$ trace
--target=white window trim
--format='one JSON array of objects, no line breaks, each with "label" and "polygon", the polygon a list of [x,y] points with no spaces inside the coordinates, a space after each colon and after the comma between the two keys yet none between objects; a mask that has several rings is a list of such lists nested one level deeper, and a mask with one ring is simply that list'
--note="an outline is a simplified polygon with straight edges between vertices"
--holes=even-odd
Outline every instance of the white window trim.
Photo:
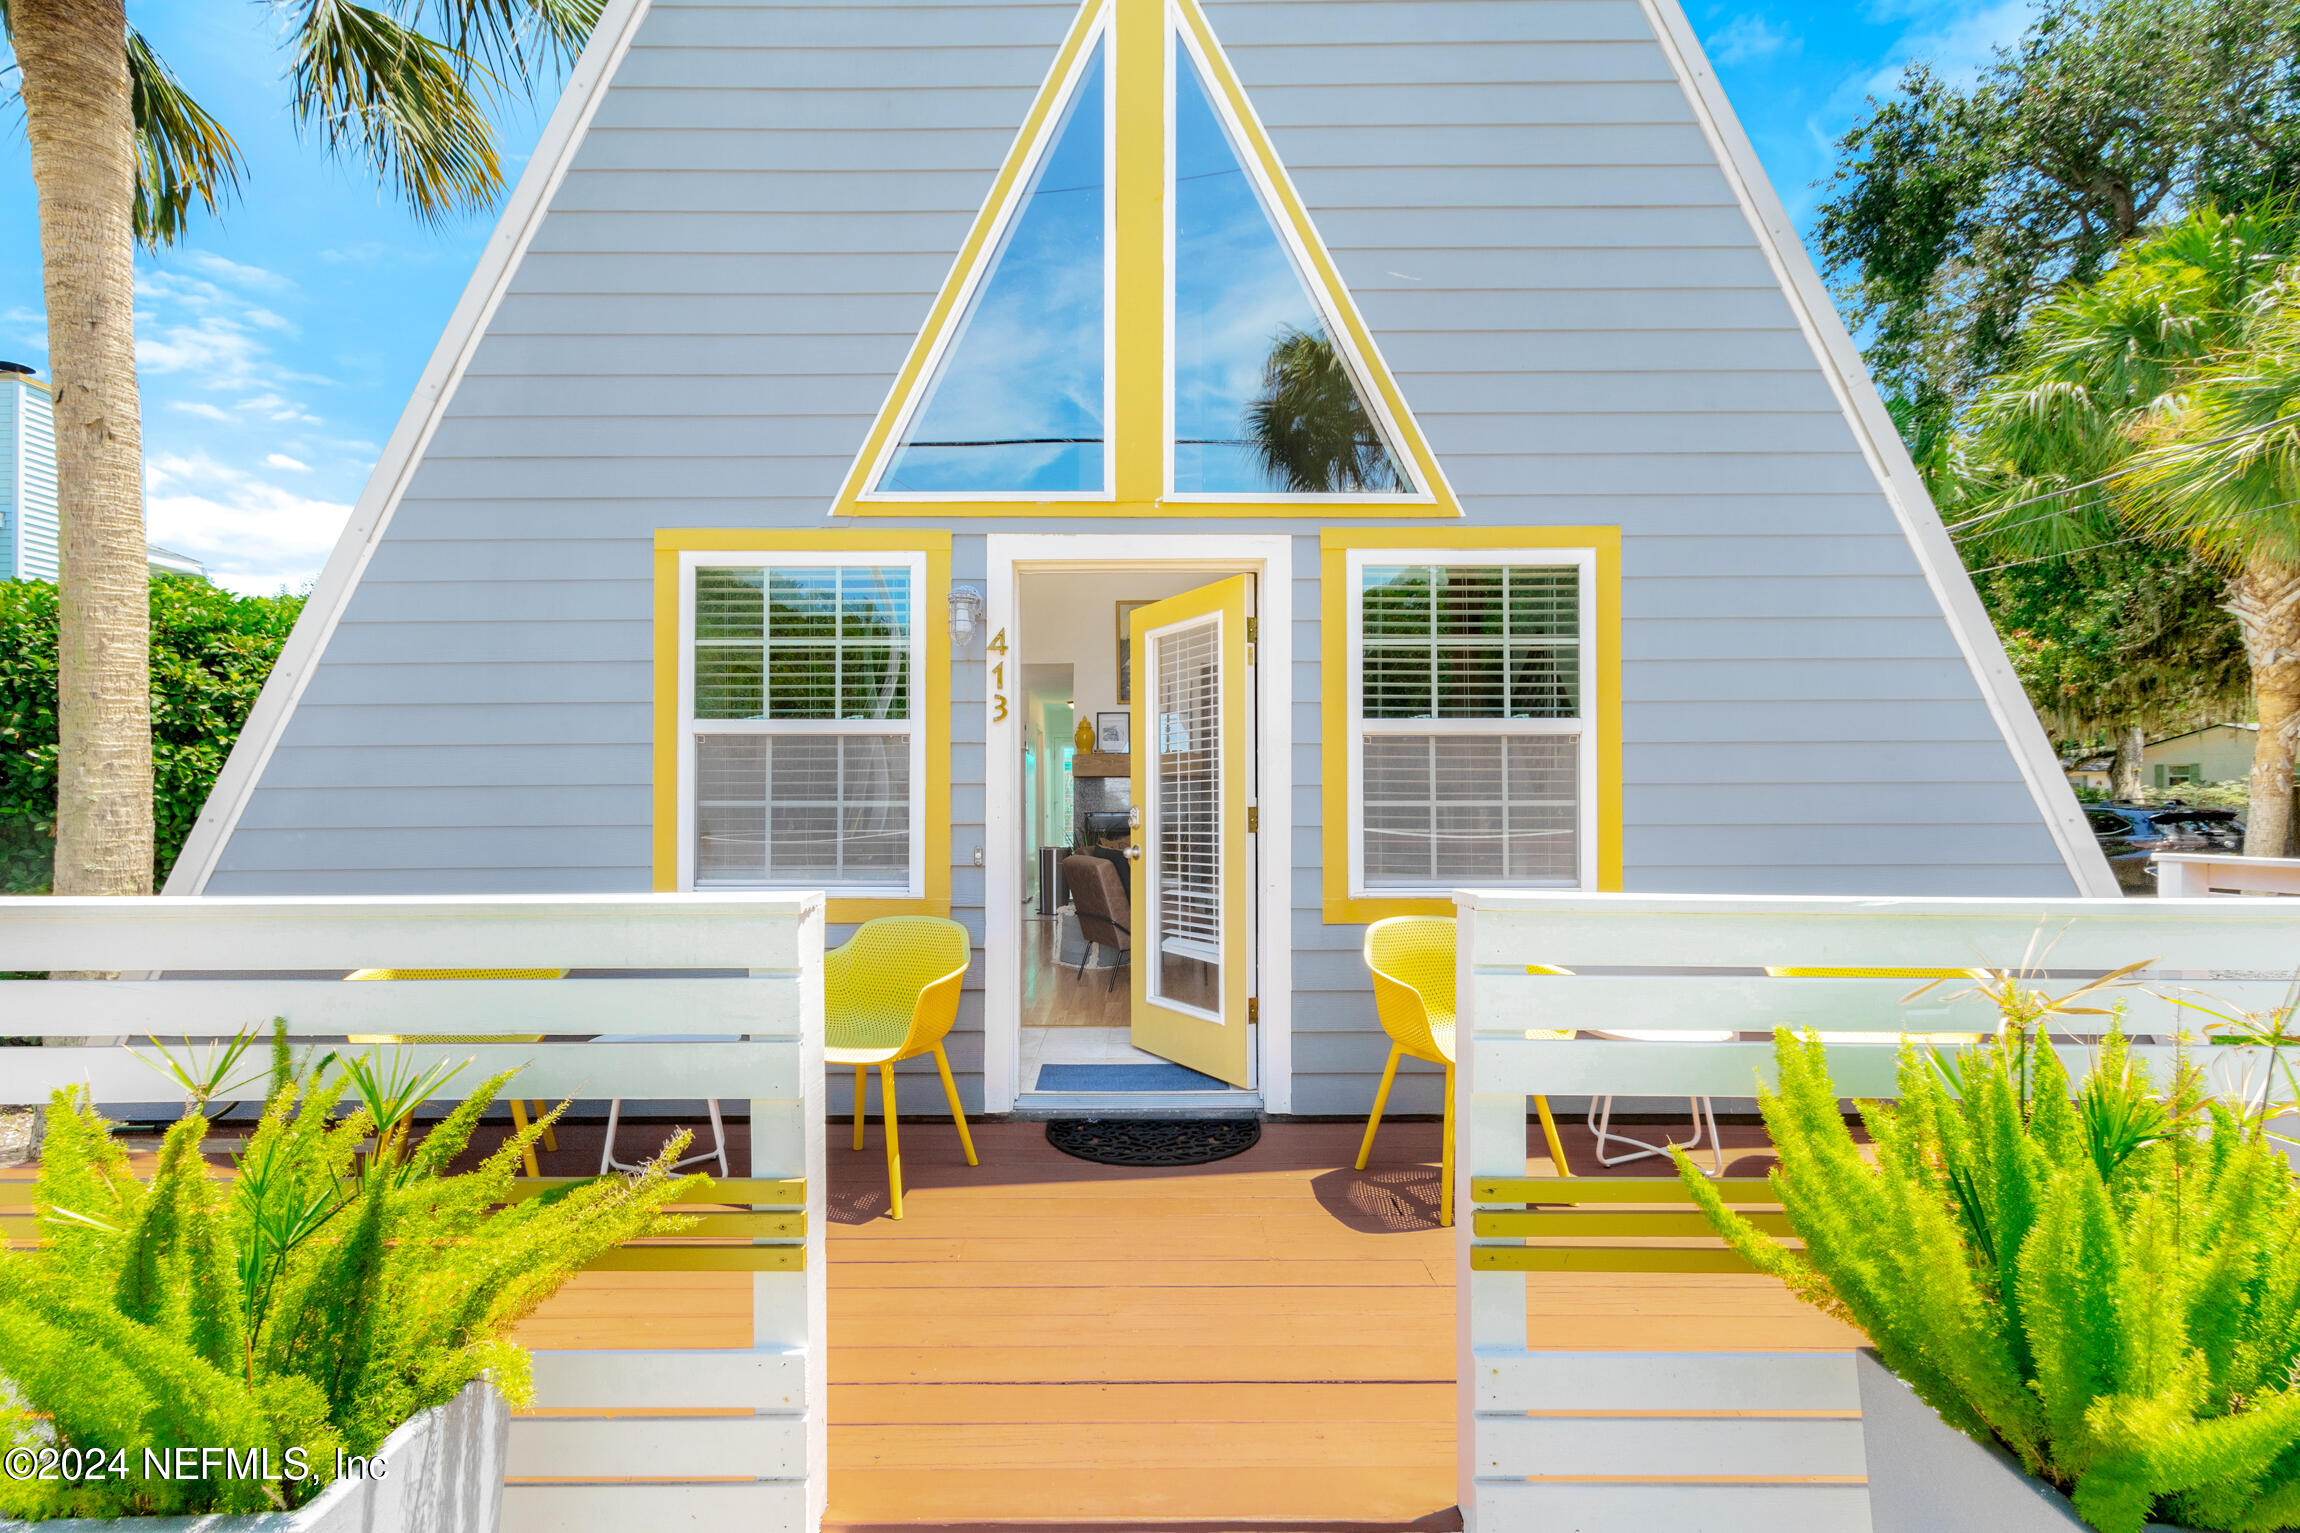
[{"label": "white window trim", "polygon": [[1347,804],[1348,890],[1352,899],[1408,899],[1451,895],[1454,886],[1366,885],[1364,874],[1363,669],[1363,572],[1368,566],[1419,565],[1442,567],[1528,565],[1574,568],[1578,572],[1579,714],[1577,719],[1502,720],[1456,719],[1377,721],[1381,725],[1410,726],[1397,732],[1468,734],[1573,734],[1577,736],[1577,886],[1591,890],[1597,886],[1596,729],[1600,668],[1596,661],[1596,552],[1592,549],[1461,549],[1423,546],[1417,547],[1349,549],[1345,560]]},{"label": "white window trim", "polygon": [[[840,550],[753,550],[736,552],[682,551],[679,556],[677,755],[678,789],[677,889],[695,890],[695,793],[696,737],[698,733],[849,734],[909,731],[910,845],[907,883],[827,885],[815,883],[714,884],[712,888],[818,889],[835,898],[923,898],[925,885],[926,727],[921,708],[926,664],[925,592],[928,556],[920,551]],[[695,571],[701,568],[891,567],[907,568],[910,582],[909,693],[912,717],[906,722],[871,720],[699,720],[695,719]]]}]

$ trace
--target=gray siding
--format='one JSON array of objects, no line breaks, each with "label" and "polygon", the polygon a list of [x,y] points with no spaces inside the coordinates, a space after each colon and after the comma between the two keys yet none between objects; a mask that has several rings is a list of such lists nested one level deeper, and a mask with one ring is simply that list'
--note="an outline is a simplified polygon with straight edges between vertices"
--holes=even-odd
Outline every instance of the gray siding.
[{"label": "gray siding", "polygon": [[[1650,890],[2070,893],[2071,880],[1781,291],[1634,0],[1208,0],[1208,12],[1474,525],[1618,524],[1623,530],[1627,883]],[[208,888],[214,891],[644,889],[650,880],[650,536],[657,526],[818,527],[1075,10],[1057,3],[689,4],[656,0]],[[1350,929],[1321,920],[1320,675],[1316,538],[1297,536],[1291,699],[1294,736],[1295,1110],[1363,1112],[1384,1053]],[[952,689],[954,912],[981,936],[983,672],[965,665]],[[972,1098],[979,1084],[981,997],[970,991],[952,1053]],[[960,524],[954,576],[982,578],[986,522]],[[1433,1076],[1401,1087],[1401,1110],[1435,1110]],[[1085,520],[1013,524],[1029,531],[1110,529]]]}]

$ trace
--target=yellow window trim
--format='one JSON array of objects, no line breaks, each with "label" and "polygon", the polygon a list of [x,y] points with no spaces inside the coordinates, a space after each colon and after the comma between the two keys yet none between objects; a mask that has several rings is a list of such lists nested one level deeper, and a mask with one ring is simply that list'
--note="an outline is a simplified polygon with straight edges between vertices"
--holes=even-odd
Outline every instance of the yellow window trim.
[{"label": "yellow window trim", "polygon": [[837,924],[890,915],[950,913],[950,659],[947,627],[941,620],[950,584],[951,535],[947,530],[843,528],[832,530],[661,529],[655,533],[653,821],[653,888],[664,893],[678,888],[678,811],[681,786],[678,769],[678,677],[681,654],[679,556],[686,551],[737,554],[785,551],[923,554],[927,573],[919,604],[925,631],[924,675],[916,679],[926,768],[920,797],[924,896],[915,898],[830,898],[825,918]]},{"label": "yellow window trim", "polygon": [[[830,511],[836,517],[1223,519],[1459,518],[1460,506],[1196,0],[1087,0],[1074,20],[975,221]],[[1310,264],[1305,275],[1340,325],[1361,382],[1369,382],[1425,493],[1408,496],[1320,496],[1246,500],[1166,495],[1166,148],[1170,19],[1192,42],[1296,244]],[[868,482],[927,379],[942,335],[962,318],[964,304],[996,250],[1010,200],[1028,175],[1042,135],[1061,110],[1074,69],[1107,20],[1111,43],[1108,88],[1114,92],[1112,397],[1108,403],[1114,493],[1063,498],[871,495]]]},{"label": "yellow window trim", "polygon": [[1351,897],[1349,887],[1348,678],[1348,555],[1352,550],[1587,549],[1594,552],[1594,633],[1598,652],[1589,668],[1598,696],[1585,726],[1595,732],[1596,774],[1589,788],[1595,799],[1597,885],[1601,891],[1622,888],[1622,794],[1620,596],[1620,529],[1615,526],[1549,526],[1504,528],[1406,527],[1327,529],[1321,532],[1323,912],[1327,924],[1361,924],[1399,914],[1453,914],[1452,902],[1443,899]]}]

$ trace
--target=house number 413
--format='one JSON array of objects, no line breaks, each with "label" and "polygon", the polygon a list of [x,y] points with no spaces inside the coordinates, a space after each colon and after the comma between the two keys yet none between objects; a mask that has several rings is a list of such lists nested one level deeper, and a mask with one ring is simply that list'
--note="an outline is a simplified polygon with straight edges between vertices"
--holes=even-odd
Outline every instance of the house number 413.
[{"label": "house number 413", "polygon": [[1009,648],[1003,627],[986,646],[986,652],[1001,657],[992,664],[993,695],[991,699],[994,709],[992,722],[1004,722],[1008,717],[1009,705],[1005,690],[1005,658]]}]

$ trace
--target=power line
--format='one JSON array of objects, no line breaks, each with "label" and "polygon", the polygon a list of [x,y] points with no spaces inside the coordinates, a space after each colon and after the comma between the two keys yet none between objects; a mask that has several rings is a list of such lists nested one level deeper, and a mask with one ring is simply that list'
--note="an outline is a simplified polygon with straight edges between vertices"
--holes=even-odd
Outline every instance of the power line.
[{"label": "power line", "polygon": [[[1953,533],[1989,520],[2007,511],[2069,495],[2076,491],[2100,485],[2146,466],[2152,459],[2145,455],[2101,476],[2013,502],[1947,525],[1944,530]],[[2270,430],[2294,425],[2292,418],[2280,417],[2227,435],[2163,450],[2156,457],[2229,443]],[[2009,525],[2019,526],[2046,519],[2059,513],[2046,514]]]}]

